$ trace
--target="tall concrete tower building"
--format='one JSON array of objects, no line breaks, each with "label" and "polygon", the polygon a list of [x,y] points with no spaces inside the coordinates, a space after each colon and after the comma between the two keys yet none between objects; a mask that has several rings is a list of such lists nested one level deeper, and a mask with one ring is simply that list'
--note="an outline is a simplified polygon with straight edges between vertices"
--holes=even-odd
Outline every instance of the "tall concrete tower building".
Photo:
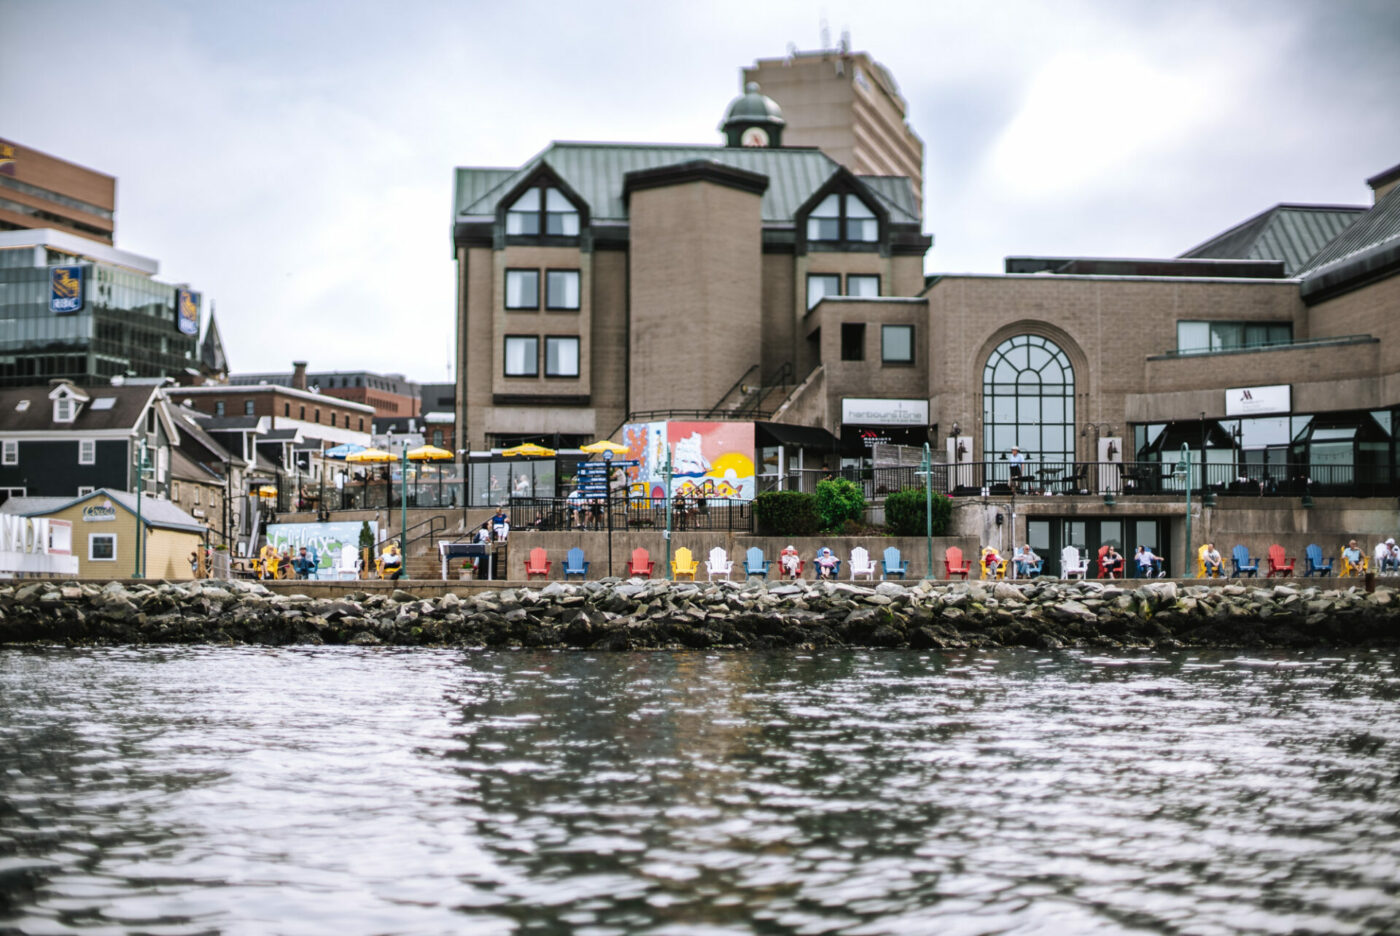
[{"label": "tall concrete tower building", "polygon": [[762,59],[744,70],[743,83],[757,82],[763,93],[777,102],[786,121],[782,142],[789,146],[816,146],[857,175],[903,176],[911,180],[917,199],[922,195],[923,143],[906,122],[906,104],[889,72],[865,52],[849,52],[844,45],[840,48],[813,52],[795,52],[784,58]]}]

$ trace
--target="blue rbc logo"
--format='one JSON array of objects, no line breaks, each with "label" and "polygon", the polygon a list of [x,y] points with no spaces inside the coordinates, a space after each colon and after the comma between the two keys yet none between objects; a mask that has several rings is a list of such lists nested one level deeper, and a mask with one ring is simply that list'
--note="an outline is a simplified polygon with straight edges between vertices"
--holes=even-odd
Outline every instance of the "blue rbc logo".
[{"label": "blue rbc logo", "polygon": [[84,305],[83,275],[85,270],[81,267],[53,267],[51,271],[51,290],[50,311],[59,314],[71,314],[81,311]]}]

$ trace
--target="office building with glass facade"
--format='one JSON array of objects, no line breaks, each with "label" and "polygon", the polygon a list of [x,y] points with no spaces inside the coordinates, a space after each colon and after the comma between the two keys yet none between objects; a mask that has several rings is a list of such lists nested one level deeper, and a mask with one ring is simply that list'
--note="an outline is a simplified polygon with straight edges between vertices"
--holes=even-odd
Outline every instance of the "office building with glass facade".
[{"label": "office building with glass facade", "polygon": [[199,292],[154,280],[158,262],[56,229],[0,231],[0,386],[21,386],[63,379],[82,385],[104,383],[117,376],[180,378],[199,364],[196,354],[201,315]]}]

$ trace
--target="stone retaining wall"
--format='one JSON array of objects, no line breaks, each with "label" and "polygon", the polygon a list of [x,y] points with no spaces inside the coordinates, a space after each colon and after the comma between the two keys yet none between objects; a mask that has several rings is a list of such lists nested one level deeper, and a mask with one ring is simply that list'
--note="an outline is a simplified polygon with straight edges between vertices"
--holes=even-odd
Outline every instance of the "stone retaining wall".
[{"label": "stone retaining wall", "polygon": [[249,643],[273,645],[330,644],[615,650],[695,648],[808,649],[855,647],[946,649],[976,647],[1108,648],[1396,646],[1400,641],[1400,604],[1393,589],[1337,589],[1279,584],[1184,585],[1155,580],[1133,589],[1126,582],[934,583],[895,584],[719,582],[698,584],[612,579],[603,581],[445,593],[430,598],[403,591],[346,590],[338,597],[274,593],[259,583],[216,581],[166,584],[39,582],[0,586],[0,645],[23,643],[107,644]]}]

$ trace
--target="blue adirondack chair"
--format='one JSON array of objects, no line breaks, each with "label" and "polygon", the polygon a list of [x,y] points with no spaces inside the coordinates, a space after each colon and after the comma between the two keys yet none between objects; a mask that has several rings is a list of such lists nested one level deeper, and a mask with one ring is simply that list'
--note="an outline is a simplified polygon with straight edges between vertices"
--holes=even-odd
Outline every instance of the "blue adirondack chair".
[{"label": "blue adirondack chair", "polygon": [[1324,577],[1332,575],[1333,570],[1333,560],[1330,556],[1324,559],[1321,548],[1316,544],[1311,544],[1306,547],[1305,554],[1306,561],[1305,578],[1314,574]]},{"label": "blue adirondack chair", "polygon": [[902,560],[900,550],[892,545],[884,551],[882,574],[882,579],[897,576],[902,579],[906,577],[909,564],[908,560]]},{"label": "blue adirondack chair", "polygon": [[1258,577],[1258,559],[1250,557],[1248,547],[1237,544],[1232,551],[1232,557],[1233,571],[1231,577]]},{"label": "blue adirondack chair", "polygon": [[[833,550],[833,556],[835,563],[830,569],[829,577],[833,579],[840,579],[841,561],[838,556],[837,558]],[[824,577],[821,565],[814,560],[813,567],[817,578],[820,579]],[[819,547],[815,556],[821,557],[823,549],[827,547]]]},{"label": "blue adirondack chair", "polygon": [[771,561],[766,559],[762,549],[758,547],[752,547],[747,550],[744,566],[746,576],[756,576],[766,578]]},{"label": "blue adirondack chair", "polygon": [[577,546],[567,551],[564,568],[564,576],[567,581],[571,575],[577,575],[586,580],[590,563],[585,560],[583,550]]}]

